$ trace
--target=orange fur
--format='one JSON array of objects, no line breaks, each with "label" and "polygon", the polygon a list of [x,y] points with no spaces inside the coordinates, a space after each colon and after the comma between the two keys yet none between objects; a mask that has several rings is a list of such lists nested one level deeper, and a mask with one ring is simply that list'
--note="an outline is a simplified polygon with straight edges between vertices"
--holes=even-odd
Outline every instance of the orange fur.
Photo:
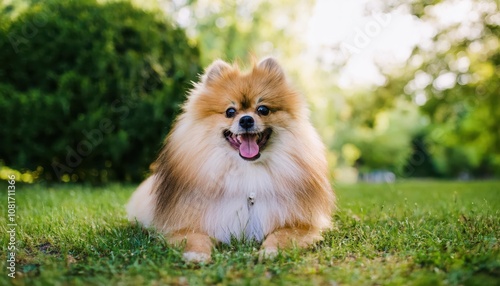
[{"label": "orange fur", "polygon": [[[335,198],[328,179],[324,147],[309,120],[307,107],[303,98],[292,88],[279,64],[272,57],[253,65],[250,73],[243,73],[236,67],[219,60],[213,63],[191,91],[180,115],[166,139],[164,147],[154,165],[156,169],[151,180],[154,184],[148,192],[140,188],[141,195],[134,195],[128,206],[129,218],[162,231],[174,244],[186,239],[184,259],[191,261],[208,261],[212,245],[211,238],[228,243],[230,237],[264,240],[262,247],[264,252],[274,252],[278,247],[305,246],[321,239],[320,231],[330,227]],[[269,140],[259,147],[260,158],[250,161],[244,160],[235,149],[225,137],[228,131],[236,137],[241,128],[238,121],[244,116],[252,116],[256,131],[263,135],[264,130],[271,130]],[[266,106],[270,111],[267,116],[256,111],[259,106]],[[230,107],[236,110],[234,117],[228,118],[225,111]],[[255,135],[248,135],[251,142],[262,143]],[[153,201],[148,206],[148,211],[144,212],[144,201]]]}]

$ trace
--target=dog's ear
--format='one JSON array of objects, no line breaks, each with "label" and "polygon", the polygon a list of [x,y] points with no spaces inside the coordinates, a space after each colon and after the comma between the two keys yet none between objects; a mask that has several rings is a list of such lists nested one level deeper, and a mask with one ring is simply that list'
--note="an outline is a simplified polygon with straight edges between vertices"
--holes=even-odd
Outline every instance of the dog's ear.
[{"label": "dog's ear", "polygon": [[279,64],[276,59],[272,57],[269,57],[262,60],[258,63],[257,68],[262,70],[273,76],[277,80],[281,80],[285,79],[285,74],[282,68]]},{"label": "dog's ear", "polygon": [[218,59],[219,60],[214,61],[206,70],[203,76],[202,77],[202,82],[206,84],[208,84],[221,77],[224,73],[228,71],[232,68],[229,64],[222,60]]}]

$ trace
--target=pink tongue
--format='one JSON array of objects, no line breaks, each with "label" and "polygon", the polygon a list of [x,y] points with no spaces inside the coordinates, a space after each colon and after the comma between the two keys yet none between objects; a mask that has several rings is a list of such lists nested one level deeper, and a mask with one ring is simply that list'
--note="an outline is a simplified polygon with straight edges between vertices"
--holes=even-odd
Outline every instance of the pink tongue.
[{"label": "pink tongue", "polygon": [[239,148],[240,155],[246,158],[252,158],[258,155],[259,151],[259,147],[256,141],[257,141],[257,137],[255,134],[254,136],[248,135],[242,135],[241,140],[241,144]]}]

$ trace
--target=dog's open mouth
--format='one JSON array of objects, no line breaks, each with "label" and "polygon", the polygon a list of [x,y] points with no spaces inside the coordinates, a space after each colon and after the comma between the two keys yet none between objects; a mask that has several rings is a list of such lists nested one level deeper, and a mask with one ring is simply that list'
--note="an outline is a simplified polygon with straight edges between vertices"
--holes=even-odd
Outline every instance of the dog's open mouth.
[{"label": "dog's open mouth", "polygon": [[223,134],[226,139],[233,148],[239,151],[239,154],[243,159],[252,161],[257,159],[261,156],[260,152],[265,148],[266,144],[270,137],[272,132],[272,128],[267,128],[262,132],[254,132],[235,134],[228,130],[224,130]]}]

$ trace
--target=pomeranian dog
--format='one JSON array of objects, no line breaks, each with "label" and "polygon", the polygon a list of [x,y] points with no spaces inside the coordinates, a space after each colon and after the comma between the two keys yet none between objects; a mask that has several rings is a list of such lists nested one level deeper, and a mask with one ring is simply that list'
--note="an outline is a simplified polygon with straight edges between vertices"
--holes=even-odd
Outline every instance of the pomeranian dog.
[{"label": "pomeranian dog", "polygon": [[294,247],[306,247],[322,239],[321,231],[330,228],[335,197],[328,179],[324,146],[309,119],[309,112],[304,99],[291,86],[282,68],[274,58],[267,58],[254,65],[250,72],[241,72],[237,66],[218,60],[211,64],[189,94],[182,113],[176,120],[155,163],[156,169],[151,176],[138,187],[127,206],[129,220],[147,227],[153,227],[165,235],[169,243],[184,246],[183,259],[189,262],[208,262],[211,258],[211,251],[215,242],[229,243],[231,239],[263,241],[259,257],[273,257],[279,249]]}]

